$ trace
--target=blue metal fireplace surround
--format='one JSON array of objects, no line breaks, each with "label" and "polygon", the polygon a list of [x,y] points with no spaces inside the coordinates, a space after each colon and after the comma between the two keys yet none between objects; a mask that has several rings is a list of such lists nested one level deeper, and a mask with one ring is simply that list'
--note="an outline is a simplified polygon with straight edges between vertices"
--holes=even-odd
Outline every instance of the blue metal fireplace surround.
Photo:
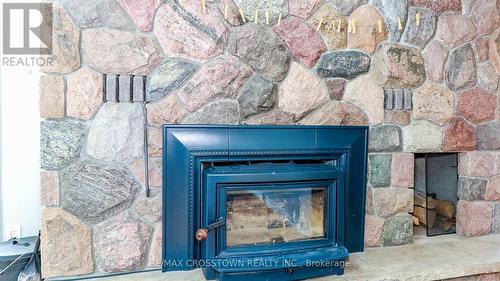
[{"label": "blue metal fireplace surround", "polygon": [[163,271],[188,270],[201,267],[207,279],[228,280],[298,280],[332,274],[343,274],[343,264],[349,253],[363,251],[364,233],[365,193],[368,133],[368,127],[340,126],[289,126],[165,125],[163,129]]}]

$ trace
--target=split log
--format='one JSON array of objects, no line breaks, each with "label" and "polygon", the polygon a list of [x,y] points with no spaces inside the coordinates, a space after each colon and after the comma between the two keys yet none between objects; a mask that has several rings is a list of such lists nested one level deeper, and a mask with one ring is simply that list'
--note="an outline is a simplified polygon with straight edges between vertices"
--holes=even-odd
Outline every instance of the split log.
[{"label": "split log", "polygon": [[413,215],[412,217],[413,219],[413,223],[415,226],[419,226],[420,225],[419,218]]},{"label": "split log", "polygon": [[425,208],[427,207],[429,209],[435,209],[437,206],[437,200],[431,197],[432,196],[427,196],[427,202],[425,197],[423,194],[416,192],[414,195],[414,205],[419,206]]},{"label": "split log", "polygon": [[436,210],[428,210],[420,206],[414,206],[414,208],[413,215],[417,217],[420,223],[421,223],[431,228],[433,227],[436,217]]},{"label": "split log", "polygon": [[452,202],[445,200],[437,200],[437,204],[436,208],[437,214],[447,218],[451,218],[453,217],[455,212],[455,208]]}]

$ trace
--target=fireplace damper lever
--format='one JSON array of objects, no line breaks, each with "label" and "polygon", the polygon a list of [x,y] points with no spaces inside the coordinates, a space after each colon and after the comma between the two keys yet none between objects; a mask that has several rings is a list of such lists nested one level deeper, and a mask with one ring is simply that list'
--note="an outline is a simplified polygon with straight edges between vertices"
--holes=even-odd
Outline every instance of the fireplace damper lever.
[{"label": "fireplace damper lever", "polygon": [[205,228],[201,228],[196,231],[196,238],[198,241],[202,241],[206,239],[208,235],[208,232],[212,230],[220,227],[226,224],[224,218],[220,217],[217,221],[209,225]]}]

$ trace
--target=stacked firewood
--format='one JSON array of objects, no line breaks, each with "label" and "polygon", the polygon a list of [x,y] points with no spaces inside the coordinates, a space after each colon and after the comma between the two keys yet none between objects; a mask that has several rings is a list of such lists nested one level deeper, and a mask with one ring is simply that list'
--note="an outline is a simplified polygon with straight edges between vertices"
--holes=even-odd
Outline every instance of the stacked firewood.
[{"label": "stacked firewood", "polygon": [[421,225],[428,228],[439,228],[446,231],[450,229],[455,226],[455,207],[453,203],[449,201],[436,199],[434,194],[430,194],[426,196],[423,194],[416,192],[414,196],[414,202],[413,219],[414,225]]}]

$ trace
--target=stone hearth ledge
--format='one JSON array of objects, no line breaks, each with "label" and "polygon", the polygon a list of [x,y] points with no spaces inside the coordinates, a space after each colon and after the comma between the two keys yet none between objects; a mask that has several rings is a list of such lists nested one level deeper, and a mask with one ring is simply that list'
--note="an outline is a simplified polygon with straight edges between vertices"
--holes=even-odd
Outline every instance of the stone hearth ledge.
[{"label": "stone hearth ledge", "polygon": [[[500,272],[500,235],[493,235],[471,238],[466,238],[455,235],[445,235],[429,238],[415,238],[414,243],[396,247],[369,248],[363,253],[357,253],[351,254],[351,266],[346,268],[345,274],[341,276],[328,276],[311,279],[317,281],[337,280],[362,281],[378,281],[382,280],[401,281],[420,280],[418,281],[438,280],[483,274]],[[162,273],[158,271],[153,271],[105,277],[96,277],[86,280],[100,281],[204,281],[203,273],[199,270]],[[53,280],[69,280],[67,279],[49,279]]]}]

